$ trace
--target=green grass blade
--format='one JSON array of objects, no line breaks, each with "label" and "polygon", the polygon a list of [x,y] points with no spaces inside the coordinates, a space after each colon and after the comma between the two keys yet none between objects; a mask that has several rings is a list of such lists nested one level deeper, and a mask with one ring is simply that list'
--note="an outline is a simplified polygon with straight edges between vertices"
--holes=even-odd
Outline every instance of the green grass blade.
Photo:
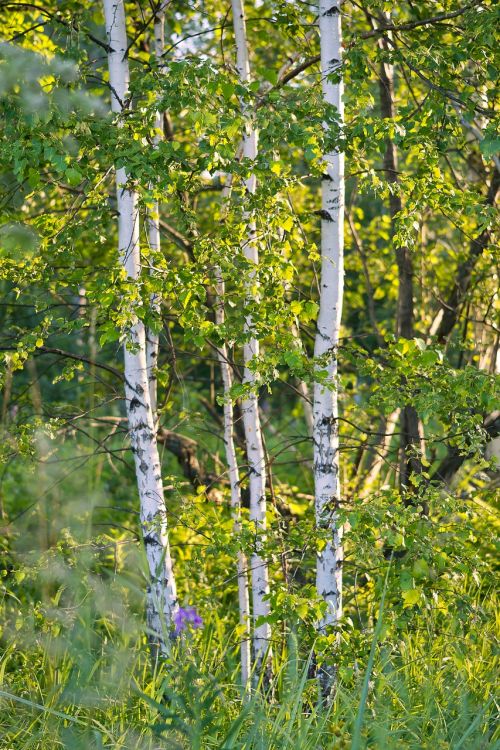
[{"label": "green grass blade", "polygon": [[378,640],[382,627],[384,606],[388,583],[388,579],[392,561],[392,553],[386,574],[378,615],[371,646],[369,658],[363,684],[356,720],[354,725],[351,746],[351,750],[360,750],[361,746],[361,733],[368,695],[370,679],[373,667]]},{"label": "green grass blade", "polygon": [[41,711],[62,719],[78,724],[82,726],[88,726],[78,718],[72,716],[47,707],[43,705],[15,695],[2,690],[0,690],[0,697],[2,697]]}]

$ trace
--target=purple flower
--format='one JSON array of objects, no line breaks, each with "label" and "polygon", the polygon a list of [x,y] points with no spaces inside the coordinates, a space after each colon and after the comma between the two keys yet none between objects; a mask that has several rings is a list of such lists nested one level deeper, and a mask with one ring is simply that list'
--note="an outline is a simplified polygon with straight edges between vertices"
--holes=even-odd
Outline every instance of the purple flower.
[{"label": "purple flower", "polygon": [[177,637],[184,631],[188,629],[193,629],[200,628],[203,623],[202,619],[197,612],[195,607],[188,607],[186,608],[180,607],[175,613],[173,617],[174,625],[174,632]]}]

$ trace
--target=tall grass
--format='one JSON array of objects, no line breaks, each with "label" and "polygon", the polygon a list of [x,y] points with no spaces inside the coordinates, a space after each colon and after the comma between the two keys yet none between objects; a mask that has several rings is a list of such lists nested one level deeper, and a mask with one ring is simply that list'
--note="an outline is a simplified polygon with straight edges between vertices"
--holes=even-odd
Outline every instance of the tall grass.
[{"label": "tall grass", "polygon": [[287,680],[278,675],[269,695],[256,694],[245,703],[237,686],[236,649],[230,632],[224,641],[212,636],[225,625],[213,618],[202,633],[177,644],[168,663],[151,665],[138,619],[130,613],[133,625],[117,618],[116,609],[105,617],[102,601],[96,602],[89,590],[86,611],[78,613],[68,625],[30,635],[20,623],[0,661],[0,746],[6,750],[68,748],[167,749],[324,750],[331,748],[415,748],[478,750],[495,746],[495,702],[488,692],[494,678],[490,655],[492,632],[475,633],[468,645],[456,641],[452,622],[448,630],[432,637],[424,627],[404,636],[398,644],[374,643],[367,671],[349,685],[340,681],[331,707],[317,707],[315,680],[310,680],[307,657],[295,668],[284,655],[279,669],[287,674]]},{"label": "tall grass", "polygon": [[[83,478],[62,481],[45,469],[46,499],[52,514],[51,527],[40,529],[36,509],[16,523],[2,550],[3,572],[0,606],[0,749],[5,750],[89,750],[101,748],[120,750],[319,750],[371,748],[385,750],[477,750],[500,747],[500,734],[495,726],[496,704],[492,693],[496,675],[493,593],[474,583],[467,595],[474,602],[467,619],[451,608],[446,617],[431,608],[416,612],[401,629],[381,627],[390,614],[383,598],[375,628],[366,616],[359,626],[373,631],[371,648],[361,648],[357,630],[347,648],[347,669],[340,669],[334,701],[327,708],[319,705],[315,680],[310,677],[311,641],[302,640],[301,631],[278,626],[273,658],[275,678],[267,694],[258,693],[246,700],[239,687],[237,614],[232,590],[217,583],[229,577],[218,556],[206,579],[200,577],[196,591],[205,627],[176,641],[169,661],[152,665],[143,626],[144,561],[131,523],[129,531],[122,529],[129,516],[102,508],[103,499],[90,494]],[[190,576],[203,568],[185,541],[176,550],[187,571],[180,588],[191,603]],[[14,507],[31,508],[32,499],[11,467],[8,490]],[[120,483],[114,490],[113,507],[127,488]],[[108,523],[107,531],[98,538],[101,522]]]}]

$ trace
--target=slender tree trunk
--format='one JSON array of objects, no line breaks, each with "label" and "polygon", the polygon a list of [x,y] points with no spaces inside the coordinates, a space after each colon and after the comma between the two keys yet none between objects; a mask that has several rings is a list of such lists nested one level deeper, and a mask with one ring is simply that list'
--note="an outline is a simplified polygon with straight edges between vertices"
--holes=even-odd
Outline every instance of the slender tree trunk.
[{"label": "slender tree trunk", "polygon": [[[256,378],[249,366],[251,360],[259,355],[259,341],[253,334],[253,321],[249,315],[244,326],[249,339],[244,346],[244,375],[243,382],[253,390],[242,402],[242,409],[248,460],[250,499],[250,518],[255,525],[256,536],[255,549],[251,557],[252,598],[254,623],[270,614],[270,609],[267,597],[269,590],[269,577],[267,561],[262,557],[262,543],[266,528],[266,476],[265,459],[258,405],[258,398]],[[232,7],[237,59],[237,67],[240,80],[245,84],[250,82],[250,71],[246,35],[244,10],[242,0],[232,0]],[[254,625],[253,644],[255,667],[255,678],[258,679],[264,662],[270,651],[271,628],[267,622]],[[258,266],[258,251],[255,240],[255,224],[250,214],[246,214],[248,230],[247,238],[243,245],[243,250],[246,258],[251,264]],[[247,121],[243,138],[243,158],[253,161],[257,158],[258,137],[256,130]],[[252,174],[246,181],[247,194],[254,194],[256,187],[256,176]],[[251,280],[248,285],[249,297],[252,293],[251,288],[254,284]],[[248,114],[242,103],[243,115]]]},{"label": "slender tree trunk", "polygon": [[[326,609],[318,627],[320,633],[337,624],[342,614],[342,570],[343,562],[342,529],[337,522],[337,511],[340,501],[337,373],[337,355],[342,309],[344,273],[343,262],[344,237],[344,156],[340,151],[334,150],[324,155],[324,173],[322,183],[321,238],[321,252],[322,256],[320,290],[320,303],[314,351],[318,375],[326,372],[326,376],[314,384],[313,427],[315,497],[316,524],[319,530],[326,533],[326,544],[317,554],[317,566],[316,585],[319,596],[325,601]],[[332,81],[330,75],[339,75],[342,55],[340,0],[320,0],[319,13],[322,87],[325,101],[336,108],[340,125],[343,121],[343,80]],[[321,691],[325,699],[330,692],[334,679],[334,664],[324,664],[319,675]]]},{"label": "slender tree trunk", "polygon": [[[398,268],[398,291],[396,321],[396,335],[410,340],[414,337],[413,264],[409,247],[396,245],[395,250],[396,260]],[[401,439],[400,462],[400,484],[403,491],[407,491],[411,473],[422,473],[420,454],[422,446],[422,438],[418,414],[412,405],[408,404],[401,409],[400,425]],[[396,147],[392,139],[387,137],[384,159],[384,166],[387,182],[395,187],[390,192],[389,201],[392,235],[396,234],[396,219],[402,208],[402,201],[399,189],[398,160]],[[384,119],[395,119],[394,93],[394,73],[392,65],[383,61],[380,63],[379,83],[381,114]],[[387,47],[387,43],[383,40],[379,43],[382,48]]]},{"label": "slender tree trunk", "polygon": [[[150,577],[147,595],[147,617],[154,647],[165,653],[168,649],[168,637],[164,632],[171,626],[172,616],[176,606],[176,590],[167,532],[166,513],[159,455],[149,389],[146,347],[145,327],[142,321],[136,319],[129,332],[130,346],[124,346],[125,394],[130,439],[135,462],[136,475],[140,500],[140,518]],[[127,56],[127,39],[123,0],[104,0],[105,21],[109,47],[108,58],[111,91],[112,111],[119,114],[129,105],[128,98],[129,74]],[[121,262],[129,278],[133,280],[139,280],[141,269],[139,241],[139,215],[137,194],[127,186],[127,174],[124,168],[116,169],[119,248]]]},{"label": "slender tree trunk", "polygon": [[[435,328],[432,332],[439,343],[444,343],[456,324],[459,317],[461,307],[467,296],[473,276],[474,266],[491,241],[491,232],[490,228],[485,228],[477,237],[471,240],[468,256],[458,267],[453,286],[435,324]],[[493,171],[485,203],[485,205],[495,205],[496,198],[500,185],[500,172],[496,166]]]},{"label": "slender tree trunk", "polygon": [[[224,418],[223,423],[226,458],[228,467],[231,492],[231,507],[233,519],[233,530],[236,537],[241,533],[241,492],[239,470],[236,452],[234,429],[235,425],[233,404],[230,397],[230,393],[233,381],[232,372],[228,357],[228,348],[225,344],[217,348],[217,354],[220,365],[223,384],[224,398]],[[248,692],[250,686],[251,664],[251,647],[250,608],[248,581],[248,565],[246,555],[238,548],[237,562],[239,621],[241,628],[240,656],[241,670],[241,680],[244,693]],[[220,266],[215,266],[216,286],[215,317],[217,325],[223,325],[225,321],[225,286]],[[232,186],[232,177],[230,174],[222,194],[223,203],[227,204]]]},{"label": "slender tree trunk", "polygon": [[[157,372],[159,349],[159,334],[150,328],[146,328],[146,355],[151,405],[155,427],[157,426]],[[160,3],[154,17],[154,47],[156,60],[160,70],[163,61],[164,45],[164,18],[165,8],[168,4],[169,0]],[[148,236],[150,249],[153,256],[161,250],[159,205],[156,200],[148,212]],[[163,130],[163,113],[157,110],[155,118],[155,131],[153,142],[155,147],[159,144]],[[159,310],[159,301],[154,294],[151,300],[152,307],[157,313]]]},{"label": "slender tree trunk", "polygon": [[299,379],[297,382],[297,389],[302,396],[301,403],[308,436],[312,436],[314,423],[313,414],[313,410],[311,402],[308,384],[304,381]]},{"label": "slender tree trunk", "polygon": [[387,417],[382,420],[381,438],[380,445],[369,465],[360,472],[360,476],[363,476],[362,485],[362,489],[358,489],[362,481],[357,483],[356,490],[360,498],[367,497],[373,490],[373,485],[377,478],[384,464],[390,464],[387,458],[390,452],[391,443],[400,414],[400,409],[398,408]]},{"label": "slender tree trunk", "polygon": [[[234,438],[234,412],[230,394],[232,383],[232,373],[228,358],[227,345],[217,348],[217,355],[219,360],[223,384],[224,396],[224,438],[226,457],[228,467],[231,492],[231,507],[234,524],[233,528],[235,536],[239,536],[241,529],[241,497],[239,471]],[[241,660],[241,679],[244,692],[248,691],[251,668],[250,641],[250,611],[247,570],[247,558],[240,548],[237,555],[238,601],[241,632],[240,656]],[[224,283],[220,269],[216,267],[216,286],[217,296],[215,308],[216,323],[221,326],[225,320],[224,307]]]}]

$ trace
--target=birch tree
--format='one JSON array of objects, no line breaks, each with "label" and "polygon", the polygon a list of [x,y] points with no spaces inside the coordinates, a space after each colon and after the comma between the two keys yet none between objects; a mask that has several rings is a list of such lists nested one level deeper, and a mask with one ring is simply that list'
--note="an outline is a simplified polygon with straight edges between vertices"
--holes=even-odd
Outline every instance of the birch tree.
[{"label": "birch tree", "polygon": [[[149,569],[150,581],[147,592],[147,618],[153,642],[164,654],[168,649],[168,638],[164,632],[170,627],[176,604],[176,588],[169,545],[164,495],[148,377],[145,325],[136,316],[124,347],[125,402],[139,494],[141,527]],[[112,108],[120,124],[120,116],[130,105],[128,88],[129,76],[125,14],[123,0],[104,0],[106,31],[109,46],[108,61]],[[139,215],[137,194],[129,184],[126,169],[122,167],[116,169],[116,182],[118,217],[118,246],[121,264],[128,279],[138,282],[141,272],[141,262],[139,240]]]},{"label": "birch tree", "polygon": [[[224,440],[226,459],[228,467],[231,497],[231,507],[233,519],[233,534],[238,537],[241,530],[241,494],[239,470],[234,438],[234,411],[231,396],[231,391],[233,380],[227,345],[225,343],[217,348],[217,354],[220,365],[223,385],[224,399]],[[247,568],[247,558],[242,550],[238,548],[237,557],[238,599],[239,619],[241,630],[240,639],[241,681],[244,692],[248,689],[251,668],[250,639],[250,610]],[[224,302],[225,285],[220,268],[216,267],[216,290],[217,294],[215,311],[216,322],[220,327],[225,321]]]},{"label": "birch tree", "polygon": [[[483,2],[446,10],[431,2],[405,4],[384,17],[380,3],[323,2],[320,17],[322,56],[317,54],[318,5],[263,0],[245,28],[242,3],[233,3],[239,71],[228,69],[228,8],[219,2],[185,3],[171,3],[173,38],[162,40],[165,3],[137,4],[114,1],[107,6],[108,34],[95,32],[93,4],[46,4],[5,10],[0,58],[0,145],[2,220],[0,228],[0,357],[2,409],[0,516],[5,532],[1,547],[4,635],[28,646],[21,662],[46,663],[37,634],[50,633],[75,647],[47,655],[54,669],[77,676],[82,655],[109,661],[112,680],[78,687],[110,698],[109,726],[120,724],[118,672],[125,677],[124,705],[129,703],[126,662],[144,656],[129,573],[136,591],[137,541],[143,533],[151,577],[147,619],[156,646],[168,652],[168,622],[175,624],[177,662],[168,673],[171,719],[157,727],[167,744],[181,734],[204,748],[231,734],[235,743],[270,742],[283,711],[298,705],[299,669],[315,641],[321,690],[320,722],[291,723],[289,729],[317,748],[343,724],[346,743],[353,724],[346,715],[324,710],[336,680],[357,699],[354,662],[375,682],[381,666],[373,624],[384,585],[384,634],[393,661],[403,663],[411,644],[440,658],[433,642],[449,621],[459,642],[470,642],[474,622],[484,629],[493,544],[490,506],[498,489],[498,467],[492,464],[500,427],[495,369],[500,339],[495,313],[498,257],[495,253],[498,129],[494,103],[493,9]],[[271,621],[277,694],[284,703],[263,706],[263,727],[248,724],[238,707],[251,682],[252,615],[255,628],[256,678],[267,677],[267,654]],[[420,420],[424,472],[406,490],[398,477],[417,473],[399,458],[412,444],[408,407]],[[160,378],[161,426],[155,420],[156,320],[168,319],[168,372]],[[342,296],[342,148],[349,164],[347,287]],[[166,532],[161,470],[168,478],[169,533],[183,595],[176,606]],[[312,371],[314,471],[300,407]],[[10,700],[24,693],[18,661],[6,663]],[[341,419],[337,402],[337,354],[341,321],[342,383]],[[41,708],[52,701],[50,682],[31,691]],[[126,489],[135,457],[141,503]],[[269,558],[270,604],[265,598],[268,580],[249,579],[264,568]],[[240,650],[243,691],[235,683],[234,653]],[[113,165],[118,168],[117,199],[108,195]],[[345,124],[342,115],[342,75],[348,83]],[[342,583],[342,542],[351,553]],[[114,120],[101,106],[112,91]],[[322,251],[316,250],[317,216],[321,217]],[[313,67],[321,60],[324,98]],[[131,740],[144,734],[140,725],[126,728]],[[200,723],[196,706],[215,706]],[[71,715],[62,705],[65,743]],[[273,500],[266,529],[264,493]],[[138,686],[150,695],[155,675]],[[120,266],[114,230],[119,215]],[[342,585],[354,593],[342,602]],[[225,393],[219,410],[215,390]]]},{"label": "birch tree", "polygon": [[[155,426],[157,422],[157,377],[156,373],[158,364],[159,344],[159,334],[151,328],[146,328],[146,356],[151,404]],[[161,71],[163,61],[165,10],[170,0],[162,0],[154,15],[154,52],[159,71]],[[159,204],[156,199],[148,211],[148,237],[150,249],[153,255],[161,250]],[[157,109],[154,124],[155,130],[153,142],[155,148],[160,141],[163,128],[163,113]],[[151,301],[152,307],[158,311],[158,301],[153,294]]]},{"label": "birch tree", "polygon": [[[267,597],[269,593],[269,580],[268,565],[261,553],[263,536],[266,529],[266,470],[258,403],[258,383],[251,366],[251,361],[259,355],[259,342],[253,332],[253,319],[248,315],[245,322],[245,330],[249,340],[243,345],[244,373],[243,382],[250,388],[242,403],[242,408],[246,445],[249,476],[250,502],[250,519],[254,523],[256,535],[255,549],[251,557],[251,568],[253,619],[254,623],[253,644],[256,678],[259,675],[270,646],[271,629],[268,622],[262,622],[270,613]],[[245,14],[242,0],[232,0],[232,6],[238,75],[242,83],[248,84],[251,79],[246,34]],[[258,136],[256,129],[251,125],[249,112],[242,101],[242,112],[246,119],[243,137],[243,158],[253,162],[257,158]],[[247,224],[247,236],[242,247],[246,259],[253,266],[257,266],[259,260],[256,242],[256,228],[250,212],[245,212],[245,220]],[[254,194],[256,189],[256,177],[252,173],[246,181],[245,185],[248,196]],[[257,285],[254,271],[247,285],[248,299],[251,299],[252,289]]]},{"label": "birch tree", "polygon": [[[314,351],[316,362],[317,380],[314,385],[313,416],[314,472],[316,525],[326,536],[322,548],[317,552],[316,590],[325,604],[325,611],[318,625],[319,633],[325,633],[328,628],[337,624],[342,614],[342,567],[343,563],[342,528],[337,524],[336,513],[340,502],[337,371],[337,352],[341,319],[343,294],[344,202],[344,158],[339,149],[324,154],[324,173],[322,181],[320,302]],[[319,16],[322,90],[325,102],[335,108],[340,126],[343,118],[343,86],[341,76],[342,51],[340,1],[320,0]],[[320,685],[323,696],[329,692],[334,674],[332,664],[326,664],[320,674]]]}]

